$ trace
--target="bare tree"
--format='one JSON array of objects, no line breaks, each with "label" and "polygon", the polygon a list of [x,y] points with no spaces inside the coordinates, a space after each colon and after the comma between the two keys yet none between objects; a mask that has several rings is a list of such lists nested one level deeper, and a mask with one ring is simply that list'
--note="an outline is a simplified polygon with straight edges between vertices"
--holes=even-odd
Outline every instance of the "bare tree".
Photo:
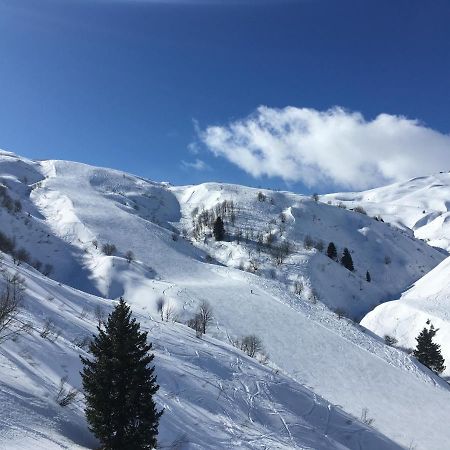
[{"label": "bare tree", "polygon": [[163,314],[166,321],[166,322],[173,321],[175,320],[176,314],[176,310],[174,306],[170,303],[168,301],[164,309],[164,314]]},{"label": "bare tree", "polygon": [[55,396],[55,400],[60,406],[65,407],[71,404],[75,399],[78,394],[78,392],[76,389],[67,387],[68,376],[63,376],[65,377],[61,378],[58,390]]},{"label": "bare tree", "polygon": [[20,307],[23,301],[23,295],[25,288],[25,280],[17,273],[11,276],[8,272],[4,272],[3,276],[6,283],[4,290],[0,295],[0,342],[2,342],[13,337],[19,333],[30,328],[30,325],[23,322],[18,317]]},{"label": "bare tree", "polygon": [[95,309],[94,310],[94,316],[98,323],[98,327],[100,327],[104,324],[105,320],[105,314],[104,310],[100,305],[96,305]]},{"label": "bare tree", "polygon": [[210,325],[213,319],[213,314],[212,309],[209,303],[205,300],[199,306],[198,314],[200,321],[202,332],[204,334],[206,334],[207,327]]},{"label": "bare tree", "polygon": [[261,339],[255,335],[250,335],[243,337],[240,343],[240,349],[246,353],[249,356],[253,358],[258,353],[263,351],[263,345]]},{"label": "bare tree", "polygon": [[294,293],[297,295],[301,295],[304,289],[304,286],[302,281],[298,281],[298,280],[294,282]]},{"label": "bare tree", "polygon": [[197,338],[201,338],[202,334],[202,325],[201,318],[199,314],[196,314],[195,316],[187,321],[188,326],[196,331],[196,336]]}]

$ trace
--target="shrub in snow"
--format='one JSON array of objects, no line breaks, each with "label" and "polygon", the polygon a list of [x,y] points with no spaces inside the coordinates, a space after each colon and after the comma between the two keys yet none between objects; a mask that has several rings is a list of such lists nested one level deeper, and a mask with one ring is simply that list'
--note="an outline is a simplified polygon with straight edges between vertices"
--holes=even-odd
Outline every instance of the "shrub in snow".
[{"label": "shrub in snow", "polygon": [[47,319],[44,321],[44,325],[40,333],[40,336],[45,339],[49,340],[51,342],[56,342],[56,341],[59,337],[61,333],[61,330],[57,329],[57,328],[54,323],[51,319]]},{"label": "shrub in snow", "polygon": [[344,317],[345,317],[345,311],[341,308],[336,308],[334,311],[337,316],[339,320]]},{"label": "shrub in snow", "polygon": [[104,243],[102,247],[102,251],[105,255],[109,256],[113,255],[116,251],[117,249],[115,245],[110,243]]},{"label": "shrub in snow", "polygon": [[258,192],[257,197],[258,201],[263,202],[266,200],[266,195],[261,192]]},{"label": "shrub in snow", "polygon": [[77,390],[73,388],[67,387],[67,383],[68,377],[66,376],[61,378],[58,390],[55,396],[55,400],[60,406],[65,407],[71,404],[76,398],[78,394]]},{"label": "shrub in snow", "polygon": [[398,342],[398,340],[394,337],[386,334],[385,336],[384,334],[384,340],[386,345],[393,346],[397,344]]},{"label": "shrub in snow", "polygon": [[304,289],[304,287],[303,282],[299,281],[295,281],[294,284],[294,293],[297,295],[301,295]]},{"label": "shrub in snow", "polygon": [[368,214],[366,212],[362,206],[357,206],[352,210],[354,211],[361,214],[366,215]]},{"label": "shrub in snow", "polygon": [[134,253],[130,250],[126,252],[125,256],[128,263],[131,263],[134,259]]},{"label": "shrub in snow", "polygon": [[369,417],[368,414],[369,411],[368,408],[363,408],[361,414],[360,421],[365,424],[369,426],[373,425],[374,419]]}]

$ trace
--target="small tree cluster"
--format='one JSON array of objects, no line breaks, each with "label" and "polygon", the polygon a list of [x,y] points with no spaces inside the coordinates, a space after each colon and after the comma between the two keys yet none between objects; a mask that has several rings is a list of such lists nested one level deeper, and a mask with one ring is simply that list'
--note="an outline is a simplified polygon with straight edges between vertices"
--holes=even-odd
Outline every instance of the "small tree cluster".
[{"label": "small tree cluster", "polygon": [[8,212],[13,213],[17,213],[21,211],[22,209],[22,205],[19,199],[14,200],[8,193],[7,190],[7,186],[3,185],[0,185],[0,195],[1,205],[5,208],[6,208]]},{"label": "small tree cluster", "polygon": [[213,208],[206,210],[198,211],[198,208],[194,208],[192,215],[192,232],[194,239],[198,240],[206,233],[210,233],[212,230],[219,217],[224,225],[227,223],[234,225],[236,218],[236,209],[233,201],[224,200]]},{"label": "small tree cluster", "polygon": [[285,240],[278,245],[274,246],[270,249],[270,252],[276,264],[279,265],[283,264],[284,260],[292,253],[292,245],[286,240]]},{"label": "small tree cluster", "polygon": [[167,321],[165,322],[174,321],[177,319],[175,307],[168,301],[163,297],[159,297],[156,302],[157,310],[160,315],[162,321]]}]

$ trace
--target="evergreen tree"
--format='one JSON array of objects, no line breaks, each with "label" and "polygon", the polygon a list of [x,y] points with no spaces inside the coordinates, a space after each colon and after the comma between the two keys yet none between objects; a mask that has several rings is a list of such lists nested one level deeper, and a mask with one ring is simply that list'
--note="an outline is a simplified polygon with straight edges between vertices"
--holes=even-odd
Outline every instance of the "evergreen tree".
[{"label": "evergreen tree", "polygon": [[159,388],[154,373],[154,366],[149,366],[155,356],[150,351],[152,347],[147,341],[147,332],[140,332],[140,326],[132,316],[129,306],[121,298],[120,302],[109,316],[104,329],[98,327],[98,334],[91,343],[89,349],[93,359],[80,357],[84,366],[81,375],[86,398],[85,414],[91,430],[101,442],[103,450],[144,450],[156,447],[159,419],[162,413],[157,411],[153,397]]},{"label": "evergreen tree", "polygon": [[371,276],[368,270],[366,273],[366,280],[367,282],[371,282]]},{"label": "evergreen tree", "polygon": [[332,259],[335,260],[336,260],[337,256],[337,250],[335,244],[332,242],[330,242],[327,249],[327,256]]},{"label": "evergreen tree", "polygon": [[433,342],[433,338],[439,329],[435,329],[428,319],[427,325],[431,325],[428,330],[425,326],[416,339],[417,343],[417,347],[414,351],[414,355],[419,361],[430,369],[437,373],[441,373],[445,370],[444,359],[441,354],[440,345]]},{"label": "evergreen tree", "polygon": [[353,261],[349,251],[347,248],[344,248],[343,255],[341,259],[341,264],[350,271],[354,271]]},{"label": "evergreen tree", "polygon": [[225,230],[223,221],[221,217],[219,215],[215,221],[213,227],[213,233],[216,241],[221,241],[224,239],[225,235]]}]

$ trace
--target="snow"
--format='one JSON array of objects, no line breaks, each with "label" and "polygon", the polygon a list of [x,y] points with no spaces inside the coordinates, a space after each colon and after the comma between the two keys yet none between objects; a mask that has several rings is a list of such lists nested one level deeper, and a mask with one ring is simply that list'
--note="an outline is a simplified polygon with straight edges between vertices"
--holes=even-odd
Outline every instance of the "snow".
[{"label": "snow", "polygon": [[380,336],[389,335],[395,337],[398,341],[397,345],[412,349],[416,347],[416,338],[421,330],[425,327],[428,319],[439,330],[433,341],[441,345],[442,354],[447,363],[447,369],[442,373],[446,376],[450,375],[450,328],[450,282],[449,278],[450,266],[450,258],[447,258],[437,267],[417,282],[397,300],[383,304],[376,308],[363,319],[362,324]]},{"label": "snow", "polygon": [[401,228],[412,230],[415,236],[426,241],[432,246],[450,250],[450,202],[449,198],[450,188],[450,173],[442,172],[434,175],[414,178],[405,182],[396,183],[383,187],[362,192],[329,194],[321,197],[322,201],[342,202],[351,208],[360,205],[371,215],[381,215],[383,219]]},{"label": "snow", "polygon": [[[286,192],[265,191],[266,202],[257,201],[258,189],[212,183],[196,186],[172,187],[114,170],[61,161],[36,162],[9,155],[0,155],[0,181],[7,182],[10,195],[22,201],[23,211],[14,215],[0,208],[0,222],[5,233],[16,236],[18,246],[26,247],[33,257],[54,264],[49,279],[23,263],[18,269],[27,279],[27,300],[23,313],[38,329],[49,317],[63,333],[55,343],[49,343],[34,332],[2,346],[0,366],[2,404],[9,413],[0,426],[0,444],[10,448],[88,448],[94,445],[83,418],[81,397],[77,404],[62,410],[52,398],[61,377],[67,374],[71,385],[80,388],[78,354],[83,351],[72,343],[94,331],[93,311],[98,304],[109,311],[118,297],[124,295],[154,344],[159,384],[158,405],[167,409],[161,424],[161,444],[169,446],[179,441],[182,448],[344,448],[380,449],[414,445],[416,449],[444,449],[450,438],[450,430],[445,424],[450,412],[450,394],[447,384],[399,350],[385,345],[382,340],[347,318],[340,319],[330,310],[341,307],[348,316],[359,319],[379,303],[396,297],[444,259],[444,255],[407,232],[359,214]],[[224,200],[236,202],[236,228],[227,225],[230,235],[241,227],[265,234],[277,233],[276,245],[286,239],[291,242],[295,251],[278,267],[264,251],[259,255],[252,240],[217,242],[208,237],[198,241],[190,239],[194,209],[212,208]],[[191,317],[202,300],[209,300],[214,312],[214,324],[201,341],[182,324],[160,322],[155,301],[162,296],[173,305],[181,322]],[[303,241],[307,235],[326,244],[333,240],[340,254],[345,246],[351,250],[356,270],[353,274],[317,250],[304,248]],[[250,334],[260,336],[271,361],[266,368],[229,345],[229,340]],[[372,429],[355,420],[366,409],[374,421]],[[117,245],[116,255],[106,256],[100,250],[105,242]],[[256,274],[246,271],[250,257],[258,261]],[[297,296],[293,291],[293,282],[301,280],[305,289]],[[132,250],[135,259],[128,264],[124,254]],[[367,269],[372,275],[372,284],[364,281]],[[5,265],[12,269],[12,262],[5,256]],[[187,239],[177,235],[187,229]]]}]

